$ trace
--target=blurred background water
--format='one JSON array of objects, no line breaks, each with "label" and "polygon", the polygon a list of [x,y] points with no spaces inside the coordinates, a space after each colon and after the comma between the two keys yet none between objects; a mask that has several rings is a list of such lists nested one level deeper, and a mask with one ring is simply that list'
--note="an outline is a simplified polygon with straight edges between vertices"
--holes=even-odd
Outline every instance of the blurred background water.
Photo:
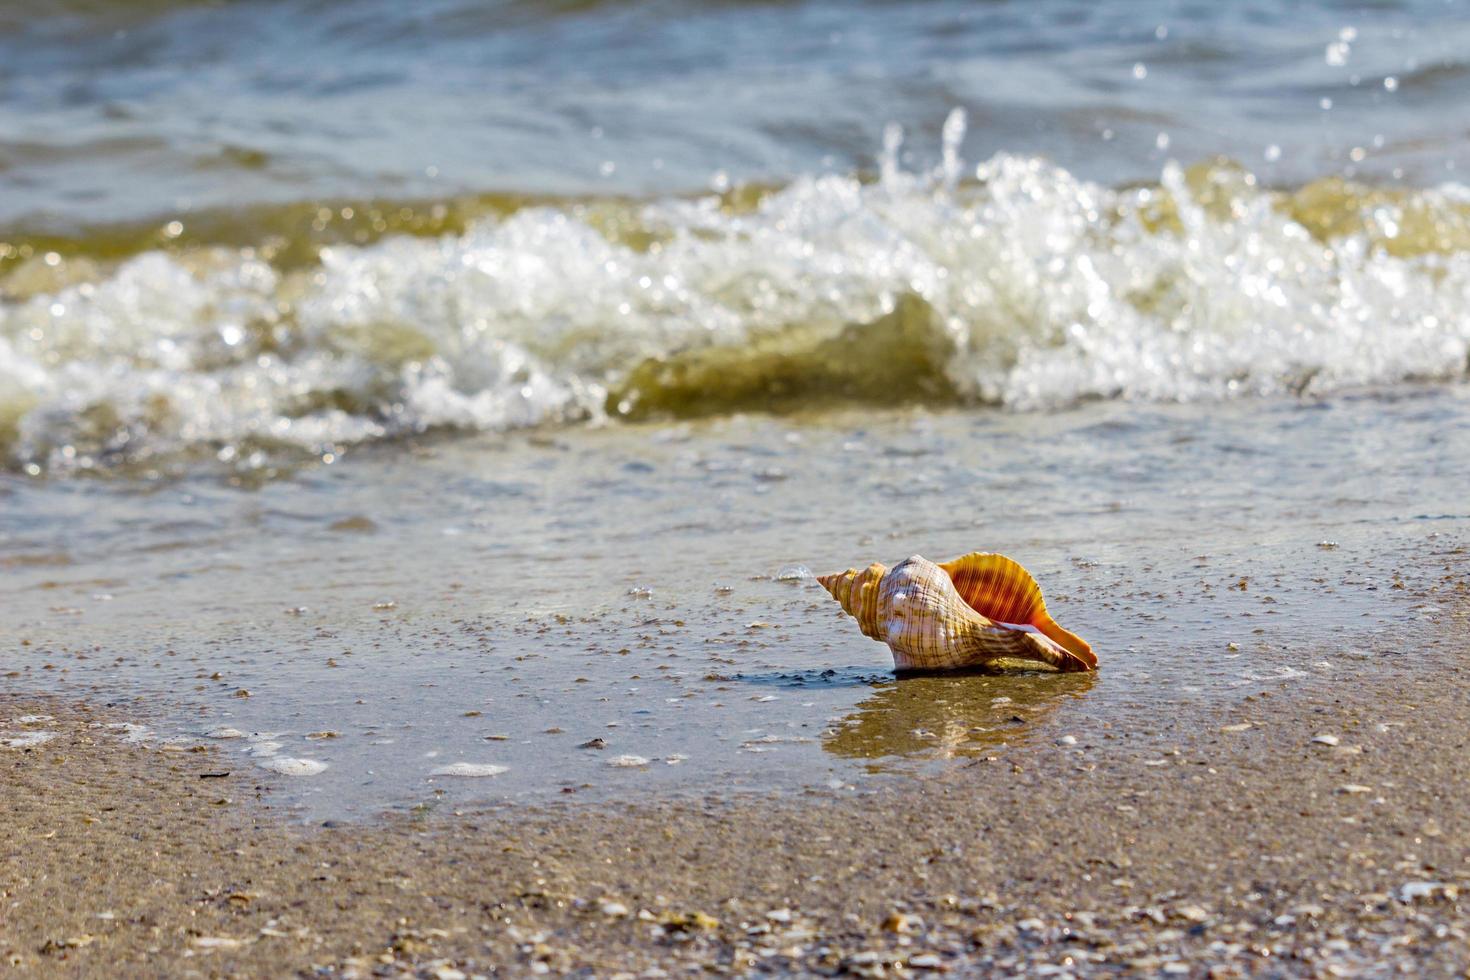
[{"label": "blurred background water", "polygon": [[886,122],[907,126],[916,163],[937,149],[943,116],[956,105],[969,111],[972,128],[961,149],[971,159],[1040,153],[1082,178],[1109,184],[1156,179],[1163,159],[1232,155],[1271,183],[1300,183],[1331,173],[1431,184],[1458,177],[1470,138],[1470,15],[1459,0],[1413,0],[1208,3],[1162,0],[1123,3],[1039,2],[570,2],[519,0],[160,2],[60,1],[39,6],[6,1],[0,23],[0,221],[60,229],[131,219],[178,217],[200,209],[340,198],[445,198],[467,193],[666,194],[732,181],[784,182],[799,174],[871,169]]}]

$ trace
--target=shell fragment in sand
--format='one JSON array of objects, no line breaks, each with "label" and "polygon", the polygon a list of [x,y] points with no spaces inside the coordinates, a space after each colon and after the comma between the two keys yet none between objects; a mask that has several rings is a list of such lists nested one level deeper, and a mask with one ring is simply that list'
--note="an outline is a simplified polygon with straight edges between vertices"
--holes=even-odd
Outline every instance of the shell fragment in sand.
[{"label": "shell fragment in sand", "polygon": [[482,778],[495,776],[508,771],[508,767],[502,765],[483,763],[458,762],[437,767],[431,771],[430,775],[467,778]]}]

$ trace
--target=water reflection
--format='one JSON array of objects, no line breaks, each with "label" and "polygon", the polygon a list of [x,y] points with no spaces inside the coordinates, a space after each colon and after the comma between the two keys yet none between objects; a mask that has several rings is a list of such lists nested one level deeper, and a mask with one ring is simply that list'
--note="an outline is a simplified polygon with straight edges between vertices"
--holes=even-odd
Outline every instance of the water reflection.
[{"label": "water reflection", "polygon": [[845,758],[874,760],[869,769],[882,770],[885,760],[940,760],[977,755],[999,744],[1024,742],[1038,727],[1069,702],[1084,697],[1097,680],[1095,672],[1071,674],[957,674],[904,677],[875,683],[873,695],[857,705],[853,712],[840,720],[822,737],[823,748]]}]

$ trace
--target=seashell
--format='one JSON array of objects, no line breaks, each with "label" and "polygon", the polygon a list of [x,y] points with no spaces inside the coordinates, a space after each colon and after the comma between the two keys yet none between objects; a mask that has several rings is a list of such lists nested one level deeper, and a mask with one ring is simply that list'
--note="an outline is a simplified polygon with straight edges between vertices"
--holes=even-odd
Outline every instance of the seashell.
[{"label": "seashell", "polygon": [[897,670],[941,670],[990,665],[1009,660],[1042,662],[1062,671],[1095,670],[1098,661],[1087,642],[1059,626],[1047,613],[1039,585],[1020,564],[1002,555],[976,552],[939,565],[916,554],[890,569],[879,563],[816,578],[858,623],[864,635],[888,644]]}]

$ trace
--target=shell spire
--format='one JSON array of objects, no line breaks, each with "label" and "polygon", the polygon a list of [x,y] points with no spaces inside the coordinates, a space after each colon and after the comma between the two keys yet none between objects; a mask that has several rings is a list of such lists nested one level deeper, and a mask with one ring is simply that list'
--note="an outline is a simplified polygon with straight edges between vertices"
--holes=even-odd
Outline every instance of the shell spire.
[{"label": "shell spire", "polygon": [[1018,564],[1004,556],[974,553],[940,566],[918,555],[889,568],[877,562],[867,567],[818,577],[819,582],[857,622],[864,634],[889,646],[898,670],[939,670],[989,665],[1012,660],[1038,661],[1063,671],[1095,670],[1097,660],[1087,643],[1050,620],[1034,579]]},{"label": "shell spire", "polygon": [[1086,664],[1087,669],[1096,669],[1097,659],[1086,641],[1057,624],[1047,612],[1040,587],[1026,569],[1017,562],[1003,555],[993,553],[973,552],[939,565],[951,577],[956,589],[969,606],[984,616],[998,623],[1033,627]]},{"label": "shell spire", "polygon": [[837,600],[843,609],[857,621],[863,633],[873,639],[884,640],[883,631],[878,621],[878,586],[887,571],[887,566],[875,562],[863,570],[849,569],[844,572],[817,577],[817,581]]}]

